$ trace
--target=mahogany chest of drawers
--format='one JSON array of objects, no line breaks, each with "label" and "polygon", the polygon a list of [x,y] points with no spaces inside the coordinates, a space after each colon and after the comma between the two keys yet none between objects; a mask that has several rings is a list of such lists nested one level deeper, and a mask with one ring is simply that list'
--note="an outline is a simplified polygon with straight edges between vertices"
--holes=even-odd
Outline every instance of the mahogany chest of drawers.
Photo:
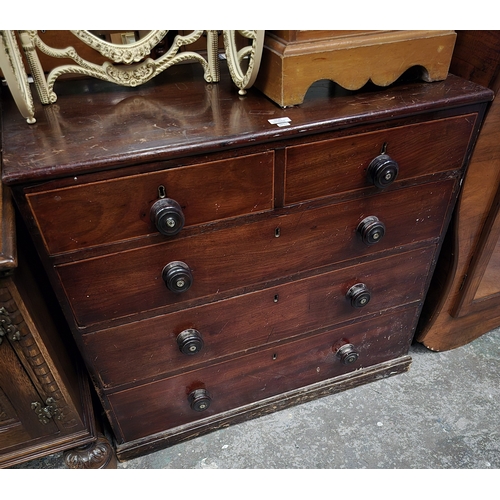
[{"label": "mahogany chest of drawers", "polygon": [[3,182],[11,186],[19,211],[27,225],[115,433],[118,458],[129,458],[230,424],[406,370],[411,362],[408,352],[422,304],[468,159],[492,92],[454,76],[436,84],[400,83],[390,88],[334,95],[330,85],[316,84],[301,107],[281,109],[253,89],[242,99],[226,80],[208,86],[191,64],[171,69],[163,80],[131,91],[95,81],[60,83],[58,104],[39,109],[37,123],[29,127],[6,98],[3,113]]}]

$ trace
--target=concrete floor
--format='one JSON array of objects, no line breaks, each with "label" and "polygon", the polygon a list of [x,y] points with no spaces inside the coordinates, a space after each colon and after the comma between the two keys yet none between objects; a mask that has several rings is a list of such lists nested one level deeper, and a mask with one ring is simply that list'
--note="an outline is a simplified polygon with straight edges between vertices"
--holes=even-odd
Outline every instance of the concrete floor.
[{"label": "concrete floor", "polygon": [[[464,347],[441,353],[432,352],[420,345],[413,345],[410,352],[413,361],[409,372],[372,383],[221,430],[118,465],[120,469],[500,469],[500,329],[496,329]],[[64,469],[60,453],[20,465],[16,469]]]}]

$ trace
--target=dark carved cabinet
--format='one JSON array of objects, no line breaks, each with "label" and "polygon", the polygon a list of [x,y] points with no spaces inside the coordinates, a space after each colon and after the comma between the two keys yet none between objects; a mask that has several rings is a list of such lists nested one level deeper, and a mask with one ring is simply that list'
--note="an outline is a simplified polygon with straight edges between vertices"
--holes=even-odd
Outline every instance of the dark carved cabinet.
[{"label": "dark carved cabinet", "polygon": [[[52,327],[49,315],[42,319],[35,317],[26,307],[24,292],[18,285],[15,276],[0,279],[0,321],[2,325],[2,340],[0,348],[0,467],[9,466],[53,452],[88,444],[96,441],[96,433],[88,383],[82,372],[77,372],[78,368],[61,365],[59,358],[43,334]],[[43,321],[43,333],[39,321]],[[34,293],[30,288],[29,295]]]},{"label": "dark carved cabinet", "polygon": [[88,377],[77,353],[71,351],[71,347],[62,341],[61,332],[68,328],[57,322],[47,300],[47,290],[40,283],[32,267],[33,253],[27,253],[27,246],[18,242],[9,190],[0,187],[1,208],[0,297],[0,468],[9,467],[55,452],[65,451],[65,463],[71,468],[99,468],[116,463],[109,441],[97,432]]},{"label": "dark carved cabinet", "polygon": [[[18,270],[18,254],[16,246],[14,215],[8,190],[2,189],[2,228],[2,275],[0,279],[0,466],[4,467],[47,453],[47,447],[55,445],[53,449],[64,449],[64,443],[72,443],[77,435],[76,444],[85,444],[94,439],[90,425],[93,421],[85,411],[84,401],[80,397],[80,392],[89,398],[88,386],[80,388],[77,374],[72,370],[63,373],[47,336],[55,328],[42,303],[38,303],[34,318],[31,304],[40,298],[29,274],[23,264]],[[68,373],[70,378],[64,378]]]},{"label": "dark carved cabinet", "polygon": [[253,89],[242,99],[224,78],[218,85],[206,85],[195,67],[189,66],[173,68],[163,80],[130,91],[94,81],[59,86],[57,106],[42,108],[36,126],[29,128],[10,105],[4,110],[3,179],[11,188],[114,431],[118,456],[125,459],[223,426],[407,370],[412,359],[407,355],[421,307],[485,108],[493,95],[489,90],[456,77],[431,84],[403,82],[383,90],[333,94],[330,86],[315,85],[300,108],[281,109]]}]

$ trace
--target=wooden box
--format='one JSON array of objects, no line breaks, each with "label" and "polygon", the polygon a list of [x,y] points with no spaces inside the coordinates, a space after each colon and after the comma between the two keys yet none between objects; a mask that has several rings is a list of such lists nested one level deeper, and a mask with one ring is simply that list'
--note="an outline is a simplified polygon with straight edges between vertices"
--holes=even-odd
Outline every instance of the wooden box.
[{"label": "wooden box", "polygon": [[416,66],[421,69],[421,78],[425,81],[444,80],[447,75],[453,51],[456,35],[454,31],[421,30],[401,31],[371,31],[282,30],[278,31],[266,31],[265,43],[258,77],[255,86],[276,103],[282,107],[294,106],[302,103],[309,87],[315,82],[324,79],[330,80],[349,90],[357,90],[370,81],[379,86],[386,86],[392,83],[408,69]]}]

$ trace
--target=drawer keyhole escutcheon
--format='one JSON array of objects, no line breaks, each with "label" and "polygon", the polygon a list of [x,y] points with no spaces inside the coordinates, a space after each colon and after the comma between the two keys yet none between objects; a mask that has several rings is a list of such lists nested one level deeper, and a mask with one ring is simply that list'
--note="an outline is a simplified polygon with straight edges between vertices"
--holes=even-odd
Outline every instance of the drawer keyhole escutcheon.
[{"label": "drawer keyhole escutcheon", "polygon": [[191,286],[193,282],[193,277],[190,269],[188,265],[181,261],[173,261],[165,266],[162,271],[162,278],[169,290],[175,293],[181,293],[187,291]]},{"label": "drawer keyhole escutcheon", "polygon": [[355,348],[352,344],[346,344],[339,348],[336,354],[340,359],[343,364],[348,365],[353,363],[357,361],[359,357],[359,354]]},{"label": "drawer keyhole escutcheon", "polygon": [[371,298],[371,294],[367,286],[362,283],[358,283],[349,288],[346,297],[350,302],[352,307],[356,308],[360,308],[366,306],[369,302]]},{"label": "drawer keyhole escutcheon", "polygon": [[189,403],[192,410],[199,412],[204,411],[208,409],[211,403],[211,398],[206,389],[196,389],[189,393],[188,398]]},{"label": "drawer keyhole escutcheon", "polygon": [[384,189],[396,180],[399,172],[399,167],[398,163],[385,153],[385,147],[383,153],[374,158],[369,165],[367,171],[367,181],[374,185],[380,189]]},{"label": "drawer keyhole escutcheon", "polygon": [[367,245],[372,245],[379,242],[385,234],[385,225],[375,216],[369,216],[362,220],[359,224],[357,228],[357,232],[361,237],[363,242]]},{"label": "drawer keyhole escutcheon", "polygon": [[176,339],[179,349],[183,354],[188,355],[194,355],[200,352],[204,346],[204,342],[200,332],[195,329],[186,329],[179,334]]},{"label": "drawer keyhole escutcheon", "polygon": [[178,202],[170,198],[162,197],[161,196],[164,191],[164,187],[163,190],[159,189],[160,199],[153,204],[150,210],[150,219],[161,234],[165,236],[174,236],[180,232],[184,226],[185,222],[185,218],[181,207]]}]

